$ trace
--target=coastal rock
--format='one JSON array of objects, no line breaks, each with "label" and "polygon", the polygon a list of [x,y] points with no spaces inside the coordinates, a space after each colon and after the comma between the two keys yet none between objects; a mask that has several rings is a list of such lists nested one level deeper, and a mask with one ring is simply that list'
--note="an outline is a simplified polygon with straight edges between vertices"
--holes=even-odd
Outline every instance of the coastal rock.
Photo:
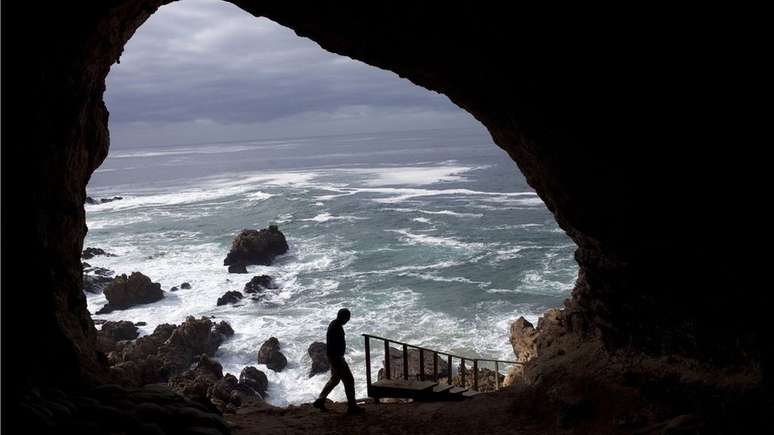
[{"label": "coastal rock", "polygon": [[203,401],[208,399],[208,392],[213,385],[223,378],[222,367],[220,363],[206,355],[201,354],[194,368],[185,371],[181,374],[170,377],[169,386],[175,391],[194,400]]},{"label": "coastal rock", "polygon": [[[501,389],[504,385],[505,376],[488,368],[478,368],[478,387],[477,391],[482,392],[489,392],[496,391],[498,383]],[[458,374],[452,377],[452,383],[454,385],[461,386],[472,389],[474,386],[474,379],[472,367],[471,368],[472,363],[466,363],[465,369],[458,365]],[[465,379],[463,383],[461,373],[465,373]],[[447,382],[444,378],[441,382]]]},{"label": "coastal rock", "polygon": [[135,324],[129,321],[125,321],[108,321],[103,324],[99,333],[115,341],[128,340],[132,340],[138,338],[139,332]]},{"label": "coastal rock", "polygon": [[313,342],[308,349],[308,353],[312,361],[312,365],[310,370],[309,377],[311,377],[317,374],[324,373],[328,371],[330,367],[327,355],[327,344],[320,342]]},{"label": "coastal rock", "polygon": [[103,292],[108,285],[113,282],[113,278],[105,276],[83,274],[83,291],[96,294]]},{"label": "coastal rock", "polygon": [[243,297],[242,293],[235,291],[228,291],[217,300],[217,306],[236,303],[236,302],[240,301]]},{"label": "coastal rock", "polygon": [[232,264],[228,266],[228,273],[247,273],[246,265],[241,263],[237,263],[239,264]]},{"label": "coastal rock", "polygon": [[249,366],[244,368],[240,374],[239,383],[246,385],[256,391],[261,397],[265,396],[268,386],[268,379],[266,374],[254,367]]},{"label": "coastal rock", "polygon": [[100,248],[87,247],[86,249],[82,251],[81,257],[84,259],[90,259],[96,256],[101,255],[111,257],[115,257],[116,255],[107,252]]},{"label": "coastal rock", "polygon": [[186,282],[183,282],[180,286],[181,289],[191,289],[191,287],[190,283]]},{"label": "coastal rock", "polygon": [[151,282],[150,278],[138,272],[134,272],[128,277],[124,274],[118,276],[104,289],[104,293],[109,303],[96,312],[100,314],[108,313],[117,309],[125,309],[135,305],[155,302],[163,298],[163,292],[159,283],[155,283]]},{"label": "coastal rock", "polygon": [[171,292],[175,292],[179,290],[178,287],[174,286],[170,288],[169,291]]},{"label": "coastal rock", "polygon": [[277,288],[271,276],[266,275],[260,275],[252,278],[249,282],[245,284],[243,291],[247,294],[255,293],[259,293],[266,289],[275,289]]},{"label": "coastal rock", "polygon": [[280,344],[277,338],[271,337],[265,342],[264,342],[259,350],[257,360],[259,364],[266,364],[269,369],[279,372],[287,366],[287,359],[280,351]]},{"label": "coastal rock", "polygon": [[[390,347],[390,373],[392,379],[398,379],[403,377],[403,351]],[[418,349],[408,348],[408,358],[409,379],[419,379],[420,365],[420,352]],[[426,379],[433,376],[433,353],[424,351],[424,371]],[[438,363],[438,374],[439,378],[448,376],[448,364],[444,356],[439,354]],[[380,380],[384,378],[384,368],[380,368],[376,376]]]},{"label": "coastal rock", "polygon": [[121,351],[108,354],[108,359],[113,366],[112,370],[118,379],[129,385],[141,385],[157,382],[166,382],[170,377],[181,373],[202,355],[213,356],[224,340],[233,335],[233,329],[225,321],[215,324],[205,316],[199,319],[189,316],[181,326],[166,324],[159,325],[152,334],[141,337],[129,343]]},{"label": "coastal rock", "polygon": [[510,340],[512,346],[518,362],[526,362],[535,357],[537,353],[536,341],[538,336],[538,333],[534,326],[522,316],[512,323],[510,330],[511,335]]},{"label": "coastal rock", "polygon": [[106,198],[96,199],[92,197],[88,196],[87,196],[85,200],[85,203],[93,205],[102,204],[111,202],[124,199],[122,198],[124,197],[116,196],[115,196],[111,198]]},{"label": "coastal rock", "polygon": [[235,237],[230,251],[224,261],[224,266],[239,265],[270,265],[275,257],[286,253],[288,249],[288,245],[284,235],[276,225],[270,225],[268,229],[254,230],[243,230]]}]

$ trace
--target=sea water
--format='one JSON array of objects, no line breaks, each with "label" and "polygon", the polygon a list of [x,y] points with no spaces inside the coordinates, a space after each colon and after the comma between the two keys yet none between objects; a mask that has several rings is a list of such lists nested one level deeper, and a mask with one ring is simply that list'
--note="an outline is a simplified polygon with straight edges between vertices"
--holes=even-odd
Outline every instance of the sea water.
[{"label": "sea water", "polygon": [[[569,294],[578,271],[573,256],[575,247],[510,159],[484,130],[451,129],[249,141],[173,146],[150,146],[114,149],[92,177],[86,191],[94,198],[122,196],[122,200],[86,207],[88,232],[84,246],[103,248],[116,257],[95,256],[87,262],[120,273],[142,272],[167,290],[188,281],[192,289],[168,292],[162,301],[94,317],[99,319],[145,321],[140,334],[150,334],[159,323],[182,323],[189,314],[229,321],[236,333],[222,345],[215,356],[226,371],[236,375],[250,364],[265,372],[269,378],[268,402],[279,406],[313,401],[327,380],[327,374],[308,377],[311,362],[306,350],[313,341],[324,341],[327,326],[342,306],[351,309],[352,319],[346,326],[348,359],[356,380],[358,398],[366,395],[363,332],[463,355],[510,360],[515,358],[509,340],[509,324],[521,315],[534,322],[546,309],[560,306]],[[239,230],[264,228],[276,223],[287,238],[291,250],[269,266],[248,266],[248,274],[229,274],[222,262]],[[272,275],[279,287],[257,302],[247,297],[235,305],[216,306],[216,299],[229,290],[241,291],[248,280],[258,274]],[[256,363],[257,348],[271,336],[277,337],[288,360],[288,368],[278,373]],[[382,342],[372,343],[374,377],[383,359]],[[92,314],[107,302],[102,294],[86,294]],[[344,401],[343,388],[337,388],[330,398]]]}]

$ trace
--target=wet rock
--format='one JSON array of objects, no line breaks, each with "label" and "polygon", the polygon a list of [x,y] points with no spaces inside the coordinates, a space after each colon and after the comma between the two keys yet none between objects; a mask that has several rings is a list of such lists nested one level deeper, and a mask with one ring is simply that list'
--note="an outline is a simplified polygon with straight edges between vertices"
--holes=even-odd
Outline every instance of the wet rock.
[{"label": "wet rock", "polygon": [[99,333],[115,341],[128,340],[136,339],[139,334],[137,327],[131,321],[106,321],[103,325]]},{"label": "wet rock", "polygon": [[172,287],[171,287],[169,291],[172,292],[178,291],[178,287],[174,286]]},{"label": "wet rock", "polygon": [[85,274],[83,276],[83,291],[96,294],[98,293],[102,293],[106,287],[107,287],[113,282],[113,278],[105,276],[102,276]]},{"label": "wet rock", "polygon": [[201,355],[194,368],[185,371],[179,375],[171,376],[169,383],[170,387],[175,391],[187,397],[200,401],[208,399],[208,392],[213,385],[223,378],[222,367],[219,362],[205,355]]},{"label": "wet rock", "polygon": [[242,293],[235,291],[228,291],[222,296],[217,300],[217,306],[236,303],[236,302],[240,301],[243,297]]},{"label": "wet rock", "polygon": [[263,372],[252,366],[249,366],[244,368],[240,374],[239,383],[250,387],[263,397],[265,395],[268,388],[268,381],[267,376]]},{"label": "wet rock", "polygon": [[134,272],[128,277],[124,274],[118,276],[104,289],[104,293],[109,303],[99,310],[97,314],[109,313],[114,310],[128,308],[135,305],[155,302],[163,298],[163,292],[159,283],[154,283],[146,276],[138,272]]},{"label": "wet rock", "polygon": [[88,196],[87,196],[85,200],[85,203],[93,205],[102,204],[111,202],[124,199],[122,198],[124,197],[116,196],[115,196],[111,198],[106,198],[96,199],[92,197]]},{"label": "wet rock", "polygon": [[142,321],[134,323],[135,326],[146,326],[147,324],[147,322]]},{"label": "wet rock", "polygon": [[312,365],[310,370],[309,377],[311,377],[317,374],[324,373],[328,371],[330,367],[327,355],[327,344],[320,342],[313,342],[308,349],[308,353],[312,361]]},{"label": "wet rock", "polygon": [[241,263],[237,263],[239,264],[232,264],[228,266],[228,273],[247,273],[246,265]]},{"label": "wet rock", "polygon": [[269,369],[279,372],[287,366],[287,359],[280,351],[280,344],[277,338],[272,337],[265,342],[264,342],[259,350],[257,361],[261,364],[266,364]]},{"label": "wet rock", "polygon": [[85,259],[90,259],[94,257],[95,256],[101,255],[105,256],[114,257],[116,256],[107,252],[100,248],[96,248],[88,247],[82,252],[82,258]]},{"label": "wet rock", "polygon": [[288,249],[288,245],[284,235],[279,230],[277,226],[271,225],[268,229],[254,230],[243,230],[235,237],[230,251],[224,261],[225,266],[235,265],[239,264],[244,265],[270,265],[275,257],[286,253]]},{"label": "wet rock", "polygon": [[252,278],[249,282],[245,284],[243,292],[247,294],[255,293],[259,293],[266,289],[276,289],[277,287],[271,277],[267,275],[260,275]]},{"label": "wet rock", "polygon": [[166,382],[173,376],[181,373],[202,355],[213,356],[224,340],[233,334],[233,330],[225,321],[215,325],[210,319],[204,317],[197,319],[191,316],[180,326],[165,324],[158,326],[152,334],[141,337],[129,343],[122,350],[108,354],[108,359],[113,366],[111,370],[117,378],[129,385],[141,385],[160,382]]},{"label": "wet rock", "polygon": [[186,282],[183,282],[180,286],[181,289],[191,289],[191,287],[190,283]]},{"label": "wet rock", "polygon": [[[403,351],[390,347],[390,371],[392,379],[398,379],[403,377]],[[408,353],[408,359],[409,379],[419,379],[420,366],[419,361],[420,358],[418,349],[409,348]],[[430,352],[424,352],[424,371],[426,379],[433,376],[433,354]],[[448,377],[448,365],[445,356],[439,354],[438,363],[438,377]],[[377,374],[378,379],[384,378],[384,368],[380,368]]]}]

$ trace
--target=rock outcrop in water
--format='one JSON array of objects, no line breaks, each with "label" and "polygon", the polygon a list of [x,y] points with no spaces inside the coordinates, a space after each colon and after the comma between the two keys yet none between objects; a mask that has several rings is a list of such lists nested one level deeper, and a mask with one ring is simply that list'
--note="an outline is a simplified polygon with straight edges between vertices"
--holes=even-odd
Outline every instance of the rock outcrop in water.
[{"label": "rock outcrop in water", "polygon": [[237,291],[227,291],[217,300],[216,305],[219,306],[237,303],[243,299],[243,294]]},{"label": "rock outcrop in water", "polygon": [[90,259],[94,257],[99,255],[111,257],[115,257],[116,255],[110,253],[100,248],[88,247],[82,251],[81,257],[84,259]]},{"label": "rock outcrop in water", "polygon": [[182,373],[201,355],[213,356],[223,341],[235,333],[229,324],[223,321],[217,324],[204,317],[197,319],[191,316],[180,326],[165,324],[157,326],[153,333],[126,344],[108,355],[108,359],[112,365],[111,370],[115,378],[128,385],[140,385],[159,382],[167,382],[170,377]]},{"label": "rock outcrop in water", "polygon": [[113,280],[114,271],[100,267],[93,267],[87,263],[82,263],[84,273],[83,274],[83,291],[91,293],[101,293]]},{"label": "rock outcrop in water", "polygon": [[247,294],[259,293],[266,289],[276,289],[277,287],[271,277],[267,275],[260,275],[252,278],[249,282],[245,284],[243,292]]},{"label": "rock outcrop in water", "polygon": [[124,197],[116,196],[115,196],[111,198],[106,198],[96,199],[89,196],[87,196],[85,200],[85,203],[93,205],[102,204],[120,200],[124,199],[122,198]]},{"label": "rock outcrop in water", "polygon": [[155,302],[162,299],[164,295],[159,283],[153,283],[150,278],[138,272],[133,272],[129,277],[125,274],[115,277],[111,283],[103,290],[108,303],[95,313],[102,314],[109,313],[115,310],[125,309],[140,304],[145,304]]},{"label": "rock outcrop in water", "polygon": [[254,230],[244,230],[237,235],[234,240],[230,251],[224,261],[224,266],[232,266],[261,265],[270,265],[276,256],[286,253],[288,249],[288,245],[284,235],[276,225],[270,225],[268,229]]},{"label": "rock outcrop in water", "polygon": [[263,343],[258,352],[257,361],[260,364],[266,364],[269,369],[279,372],[285,368],[287,364],[287,359],[280,351],[280,344],[277,338],[271,336],[267,341]]},{"label": "rock outcrop in water", "polygon": [[312,365],[310,370],[309,377],[313,377],[314,375],[327,372],[330,368],[330,367],[327,355],[327,347],[326,343],[318,342],[313,342],[308,349],[308,353],[312,361]]}]

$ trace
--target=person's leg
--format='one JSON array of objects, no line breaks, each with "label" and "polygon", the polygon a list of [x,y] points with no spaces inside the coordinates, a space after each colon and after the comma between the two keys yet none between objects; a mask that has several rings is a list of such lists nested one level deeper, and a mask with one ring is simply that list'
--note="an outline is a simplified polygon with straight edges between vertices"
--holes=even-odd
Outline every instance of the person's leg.
[{"label": "person's leg", "polygon": [[330,364],[331,368],[331,377],[324,387],[320,394],[318,398],[314,401],[313,406],[323,411],[327,411],[327,408],[325,406],[325,400],[330,392],[331,392],[341,380],[340,375],[340,370],[334,364]]},{"label": "person's leg", "polygon": [[355,392],[354,387],[354,379],[350,369],[346,361],[344,361],[340,371],[340,378],[344,385],[346,395],[349,407],[356,406]]}]

